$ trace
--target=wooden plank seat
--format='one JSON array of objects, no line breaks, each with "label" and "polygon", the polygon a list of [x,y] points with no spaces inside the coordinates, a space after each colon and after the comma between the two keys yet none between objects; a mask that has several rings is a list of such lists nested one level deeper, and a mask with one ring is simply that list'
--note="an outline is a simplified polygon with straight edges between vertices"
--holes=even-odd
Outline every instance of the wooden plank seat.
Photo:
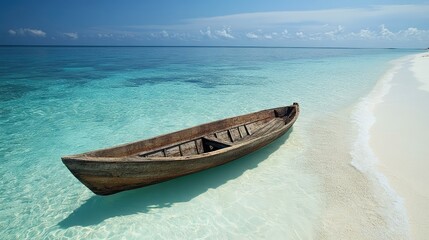
[{"label": "wooden plank seat", "polygon": [[221,144],[221,145],[230,146],[232,145],[232,142],[227,141],[217,138],[216,138],[212,136],[204,136],[203,139],[204,140],[213,142]]}]

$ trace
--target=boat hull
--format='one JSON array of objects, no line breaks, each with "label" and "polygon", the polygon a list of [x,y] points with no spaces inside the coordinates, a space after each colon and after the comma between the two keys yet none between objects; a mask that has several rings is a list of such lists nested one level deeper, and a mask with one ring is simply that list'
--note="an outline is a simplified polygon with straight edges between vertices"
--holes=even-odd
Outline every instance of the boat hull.
[{"label": "boat hull", "polygon": [[279,131],[238,147],[219,154],[208,154],[195,159],[166,161],[138,161],[128,160],[115,162],[85,161],[75,161],[72,159],[63,159],[64,163],[73,174],[77,178],[94,193],[100,195],[108,195],[123,191],[142,187],[170,180],[182,176],[190,174],[221,165],[237,159],[265,146],[286,133],[291,126],[289,126]]},{"label": "boat hull", "polygon": [[103,195],[108,195],[123,191],[142,187],[162,182],[224,164],[244,156],[265,146],[286,133],[293,125],[299,114],[299,105],[295,103],[290,106],[265,110],[253,113],[221,120],[205,124],[149,139],[85,153],[62,157],[63,162],[75,177],[96,194]]}]

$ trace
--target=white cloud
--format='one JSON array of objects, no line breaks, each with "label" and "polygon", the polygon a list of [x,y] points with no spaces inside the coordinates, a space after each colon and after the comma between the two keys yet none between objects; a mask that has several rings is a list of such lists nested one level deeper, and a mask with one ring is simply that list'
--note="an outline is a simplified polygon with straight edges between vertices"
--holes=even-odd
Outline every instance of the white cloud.
[{"label": "white cloud", "polygon": [[383,23],[381,26],[380,24],[380,33],[381,37],[387,39],[391,39],[395,37],[395,34],[388,29]]},{"label": "white cloud", "polygon": [[365,29],[361,29],[357,32],[352,32],[347,34],[347,39],[359,39],[361,40],[376,39],[378,36],[376,32],[371,30],[368,28],[363,28]]},{"label": "white cloud", "polygon": [[[85,37],[88,38],[95,37],[103,39],[112,39],[121,40],[128,39],[133,40],[137,39],[141,40],[145,37],[147,38],[149,34],[150,33],[143,34],[138,32],[126,30],[115,28],[104,28],[92,27],[94,28],[89,28],[85,33]],[[77,37],[81,37],[79,33]]]},{"label": "white cloud", "polygon": [[312,34],[307,38],[310,40],[316,41],[320,41],[323,40],[323,36],[322,38],[321,34],[317,33],[318,34]]},{"label": "white cloud", "polygon": [[414,27],[410,27],[405,30],[400,31],[396,34],[399,38],[403,39],[412,40],[429,41],[429,30],[422,30]]},{"label": "white cloud", "polygon": [[35,29],[24,29],[24,31],[25,31],[30,35],[40,37],[45,37],[46,35],[46,33],[41,30]]},{"label": "white cloud", "polygon": [[173,36],[165,30],[161,30],[161,31],[153,33],[150,33],[150,37],[155,38],[161,39],[164,38],[169,38]]},{"label": "white cloud", "polygon": [[425,32],[426,31],[423,31],[413,27],[411,27],[402,32],[404,33],[403,34],[407,37],[413,37],[418,36]]},{"label": "white cloud", "polygon": [[22,28],[18,28],[20,29],[11,29],[7,32],[11,35],[15,36],[28,36],[41,37],[45,37],[46,35],[47,34],[43,31],[38,29]]},{"label": "white cloud", "polygon": [[[235,38],[241,34],[246,35],[246,33],[252,32],[262,37],[262,35],[254,31],[254,29],[262,29],[266,32],[280,32],[283,38],[294,37],[294,33],[300,31],[308,33],[320,32],[320,28],[327,28],[323,26],[340,26],[344,28],[357,30],[366,26],[375,28],[384,22],[393,25],[398,22],[402,25],[412,25],[417,22],[429,22],[429,4],[409,4],[407,5],[375,5],[358,8],[338,8],[314,10],[258,12],[236,14],[203,18],[187,19],[178,24],[170,25],[153,25],[127,26],[128,30],[129,28],[153,32],[156,30],[164,29],[170,32],[186,32],[188,33],[198,31],[204,36],[211,38],[215,36],[223,38],[229,38],[234,35],[223,30],[227,26],[234,30]],[[293,34],[282,34],[282,27],[288,26],[288,31]],[[207,30],[198,30],[207,28],[208,25],[212,28],[207,35]],[[332,29],[325,29],[324,32],[335,31]],[[214,29],[220,29],[217,34]]]},{"label": "white cloud", "polygon": [[421,32],[416,28],[408,28],[405,32],[406,35],[409,36],[414,36],[419,34]]},{"label": "white cloud", "polygon": [[246,30],[257,28],[265,29],[277,27],[286,24],[290,24],[309,23],[320,26],[325,24],[334,25],[342,24],[348,26],[356,26],[363,23],[383,22],[387,19],[393,19],[407,21],[412,21],[412,19],[417,19],[421,21],[425,20],[429,20],[429,4],[413,5],[385,5],[371,6],[364,8],[339,8],[318,10],[296,11],[284,11],[264,12],[246,13],[195,19],[188,19],[182,27],[189,27],[205,25],[206,26],[230,26],[235,29]]},{"label": "white cloud", "polygon": [[229,27],[224,27],[222,30],[218,30],[215,32],[217,36],[228,39],[232,39],[236,38],[231,34],[231,28]]},{"label": "white cloud", "polygon": [[272,39],[273,37],[273,36],[269,34],[265,34],[264,37],[266,39]]},{"label": "white cloud", "polygon": [[74,40],[78,39],[79,37],[77,33],[63,33],[63,35],[70,38]]},{"label": "white cloud", "polygon": [[250,32],[246,34],[246,37],[250,39],[257,39],[260,37],[258,35],[252,32]]},{"label": "white cloud", "polygon": [[413,27],[406,28],[405,30],[400,30],[396,32],[392,31],[383,24],[379,26],[379,29],[363,28],[353,32],[346,32],[344,27],[341,25],[334,27],[327,25],[321,26],[318,31],[309,32],[305,31],[297,31],[291,34],[288,30],[284,30],[281,32],[264,33],[262,29],[251,32],[244,32],[241,36],[250,39],[254,39],[275,40],[279,41],[287,39],[292,40],[327,41],[350,41],[354,42],[359,41],[367,42],[371,41],[380,43],[383,41],[389,40],[389,42],[403,42],[415,40],[422,41],[429,41],[429,30],[423,30]]},{"label": "white cloud", "polygon": [[167,32],[168,31],[162,30],[160,34],[161,34],[161,36],[165,38],[169,37],[169,33]]},{"label": "white cloud", "polygon": [[[320,44],[348,46],[349,45],[358,46],[361,42],[366,46],[372,43],[385,46],[384,41],[389,40],[388,45],[405,45],[406,41],[421,45],[424,41],[429,42],[429,34],[428,30],[417,29],[412,25],[429,22],[429,4],[410,4],[408,5],[380,5],[357,8],[340,8],[298,11],[281,11],[267,12],[245,13],[194,19],[186,19],[175,25],[157,25],[127,26],[126,29],[131,29],[138,34],[143,34],[148,37],[152,31],[153,36],[161,37],[159,32],[163,30],[168,32],[170,39],[175,39],[177,34],[189,34],[182,39],[193,41],[200,41],[204,38],[215,40],[226,39],[236,39],[236,41],[258,39],[261,43],[271,41],[277,44],[294,44],[294,41],[301,44],[301,40],[325,41]],[[402,26],[412,26],[406,29]]]},{"label": "white cloud", "polygon": [[196,39],[194,38],[189,34],[187,33],[169,33],[169,37],[173,39],[175,39],[183,41],[195,39],[194,40]]},{"label": "white cloud", "polygon": [[265,39],[269,40],[277,38],[279,38],[279,33],[275,32],[269,33],[264,34],[262,30],[260,29],[256,31],[258,33],[253,32],[249,32],[245,34],[246,37],[250,39]]},{"label": "white cloud", "polygon": [[287,39],[292,38],[291,34],[289,34],[289,32],[286,28],[285,30],[281,32],[281,35],[282,37]]},{"label": "white cloud", "polygon": [[212,28],[208,27],[207,26],[206,31],[200,30],[201,35],[206,36],[209,38],[217,38],[212,34],[211,29]]},{"label": "white cloud", "polygon": [[109,33],[99,33],[96,35],[100,38],[112,38],[113,36],[113,34]]},{"label": "white cloud", "polygon": [[367,28],[361,29],[357,32],[352,32],[341,35],[344,37],[341,39],[352,40],[360,40],[369,41],[367,40],[380,41],[385,42],[387,39],[390,42],[399,42],[416,41],[414,40],[423,41],[429,41],[429,30],[422,30],[414,27],[410,27],[404,30],[400,30],[396,32],[390,30],[383,24],[379,26],[380,30],[378,31]]},{"label": "white cloud", "polygon": [[305,36],[306,35],[302,32],[296,32],[296,36],[299,38],[304,38]]},{"label": "white cloud", "polygon": [[338,25],[335,29],[324,33],[327,36],[331,39],[334,40],[338,38],[338,36],[344,32],[344,27],[342,25]]}]

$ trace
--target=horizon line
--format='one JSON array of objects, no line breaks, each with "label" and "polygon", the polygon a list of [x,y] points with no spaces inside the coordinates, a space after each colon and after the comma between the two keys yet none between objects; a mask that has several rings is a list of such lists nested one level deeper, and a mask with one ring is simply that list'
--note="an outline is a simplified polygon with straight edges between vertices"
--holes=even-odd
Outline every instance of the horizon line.
[{"label": "horizon line", "polygon": [[146,48],[144,47],[150,48],[148,47],[160,48],[164,47],[169,48],[303,48],[326,49],[398,49],[421,50],[428,50],[429,48],[413,48],[391,47],[345,47],[337,46],[333,47],[313,46],[269,46],[247,45],[85,45],[87,44],[79,45],[65,45],[57,44],[59,45],[53,44],[0,44],[0,47],[139,47]]}]

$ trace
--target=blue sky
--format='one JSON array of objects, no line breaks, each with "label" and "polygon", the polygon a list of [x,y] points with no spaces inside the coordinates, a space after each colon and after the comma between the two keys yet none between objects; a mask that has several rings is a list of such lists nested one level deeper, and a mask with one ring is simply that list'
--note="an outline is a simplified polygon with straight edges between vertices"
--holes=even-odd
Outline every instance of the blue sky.
[{"label": "blue sky", "polygon": [[153,0],[138,1],[94,0],[90,1],[82,0],[67,1],[63,0],[32,1],[28,0],[1,0],[0,5],[0,44],[37,44],[60,45],[190,45],[194,46],[203,45],[228,46],[250,45],[255,46],[315,46],[338,47],[398,47],[421,48],[429,47],[429,1],[380,0],[372,1],[363,0],[359,1],[293,0],[289,1],[271,0],[258,1],[252,0],[183,0],[179,1]]}]

